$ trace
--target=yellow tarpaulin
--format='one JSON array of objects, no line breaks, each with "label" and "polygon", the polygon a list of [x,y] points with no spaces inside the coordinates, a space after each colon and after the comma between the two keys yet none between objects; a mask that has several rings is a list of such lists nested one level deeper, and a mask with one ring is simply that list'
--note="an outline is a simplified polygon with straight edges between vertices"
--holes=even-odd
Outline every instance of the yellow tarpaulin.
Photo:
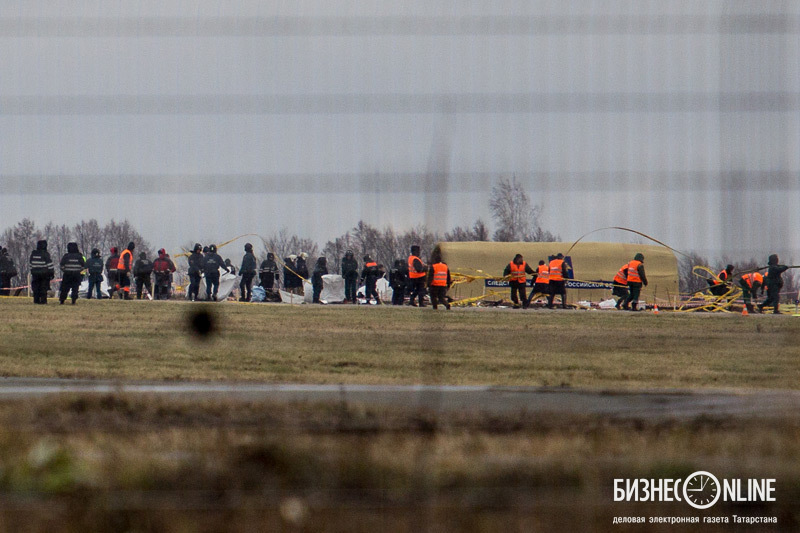
[{"label": "yellow tarpaulin", "polygon": [[[486,293],[495,293],[487,296],[486,300],[509,299],[510,290],[487,287],[485,278],[501,278],[504,269],[517,253],[521,254],[535,272],[540,260],[548,261],[548,257],[568,250],[572,243],[546,242],[442,242],[437,244],[443,258],[453,273],[467,275],[474,279],[469,282],[456,284],[449,292],[450,296],[459,299],[480,297]],[[582,282],[611,281],[622,265],[633,259],[635,253],[642,253],[645,257],[644,263],[649,285],[642,290],[640,299],[653,302],[656,297],[661,301],[671,302],[678,294],[678,262],[673,252],[662,246],[638,244],[579,242],[569,253],[574,271],[574,279]],[[597,302],[611,297],[611,289],[567,289],[568,302],[587,300]]]}]

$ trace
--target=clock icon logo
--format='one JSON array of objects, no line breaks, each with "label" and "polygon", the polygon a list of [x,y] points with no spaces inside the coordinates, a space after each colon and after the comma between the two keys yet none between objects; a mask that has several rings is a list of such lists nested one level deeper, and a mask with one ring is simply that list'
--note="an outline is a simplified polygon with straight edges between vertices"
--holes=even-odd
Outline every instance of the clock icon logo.
[{"label": "clock icon logo", "polygon": [[684,500],[697,509],[706,509],[714,505],[718,500],[721,494],[721,488],[718,479],[711,473],[704,471],[696,471],[684,480],[683,487]]}]

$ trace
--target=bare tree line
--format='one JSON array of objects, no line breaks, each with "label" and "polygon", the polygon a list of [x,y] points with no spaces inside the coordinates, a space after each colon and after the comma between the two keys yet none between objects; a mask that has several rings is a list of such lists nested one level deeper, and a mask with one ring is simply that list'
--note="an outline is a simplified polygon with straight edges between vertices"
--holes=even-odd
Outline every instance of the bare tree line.
[{"label": "bare tree line", "polygon": [[[329,273],[339,273],[341,260],[347,250],[352,250],[359,263],[366,254],[388,270],[397,259],[405,261],[412,244],[420,245],[423,258],[428,258],[436,243],[442,241],[550,242],[559,240],[558,236],[542,228],[540,222],[543,206],[535,206],[521,184],[513,177],[501,178],[492,190],[489,201],[495,228],[493,234],[486,222],[479,218],[470,226],[459,226],[443,233],[434,232],[421,225],[399,233],[389,226],[381,229],[361,220],[343,234],[320,247],[314,240],[291,233],[286,227],[261,238],[263,249],[260,259],[265,259],[267,252],[273,252],[278,260],[305,252],[310,270],[319,256],[326,256]],[[127,220],[118,222],[113,220],[102,226],[94,218],[71,226],[49,223],[39,228],[31,219],[24,219],[0,234],[0,244],[6,247],[20,274],[20,280],[26,279],[28,272],[28,257],[39,239],[46,239],[55,262],[66,252],[67,242],[76,242],[80,250],[88,256],[92,248],[98,248],[106,258],[112,246],[123,247],[132,240],[137,246],[137,252],[143,251],[151,258],[153,254],[150,245]],[[691,254],[679,261],[679,283],[681,293],[692,293],[707,288],[707,282],[692,272],[694,265],[708,265],[716,273],[730,263],[735,265],[738,272],[764,265],[754,258],[737,262],[725,257],[713,262],[699,254]],[[234,244],[220,250],[221,256],[230,258],[234,266],[239,267],[241,250]],[[784,274],[786,291],[797,293],[800,280],[791,269]],[[190,241],[184,247],[184,251],[190,251],[195,241]],[[200,239],[201,244],[211,244]],[[185,269],[185,260],[180,263]]]},{"label": "bare tree line", "polygon": [[34,221],[26,218],[11,227],[4,230],[0,236],[0,242],[8,251],[17,268],[20,282],[17,284],[25,283],[29,270],[28,260],[32,250],[36,248],[37,240],[48,240],[48,249],[56,264],[65,253],[69,242],[76,242],[81,252],[88,257],[93,248],[98,248],[105,257],[112,246],[122,248],[132,241],[136,243],[136,251],[142,251],[152,257],[152,251],[149,244],[127,220],[118,222],[113,220],[102,226],[94,219],[83,221],[73,226],[59,225],[49,222],[43,227],[38,227]]}]

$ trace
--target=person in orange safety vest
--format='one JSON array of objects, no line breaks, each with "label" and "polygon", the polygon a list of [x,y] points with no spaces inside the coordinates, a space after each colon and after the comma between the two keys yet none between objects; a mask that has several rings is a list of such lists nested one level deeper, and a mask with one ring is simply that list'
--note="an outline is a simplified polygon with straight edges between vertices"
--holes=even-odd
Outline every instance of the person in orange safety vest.
[{"label": "person in orange safety vest", "polygon": [[549,285],[548,308],[552,309],[554,301],[556,295],[559,295],[561,300],[561,307],[567,309],[566,298],[566,280],[569,267],[565,261],[562,253],[558,253],[556,257],[549,264]]},{"label": "person in orange safety vest", "polygon": [[130,275],[133,265],[132,253],[135,248],[135,244],[131,241],[124,251],[120,254],[120,258],[117,267],[117,273],[118,279],[116,288],[124,298],[126,300],[131,300],[130,292],[131,282]]},{"label": "person in orange safety vest", "polygon": [[628,263],[627,278],[628,286],[630,293],[623,306],[624,310],[628,310],[630,305],[630,310],[636,311],[637,309],[640,293],[643,286],[647,286],[648,283],[644,267],[644,257],[642,253],[637,253],[632,261]]},{"label": "person in orange safety vest", "polygon": [[420,258],[420,247],[417,245],[412,245],[410,249],[411,253],[408,258],[408,267],[409,289],[410,294],[409,305],[416,306],[414,301],[417,297],[419,307],[425,307],[426,284],[425,284],[428,267],[424,264]]},{"label": "person in orange safety vest", "polygon": [[447,299],[447,291],[452,283],[449,269],[446,263],[442,262],[441,254],[436,250],[431,257],[430,265],[427,276],[427,282],[429,289],[431,302],[433,309],[437,309],[438,304],[443,304],[448,311],[451,307]]},{"label": "person in orange safety vest", "polygon": [[531,268],[524,260],[522,254],[516,254],[512,261],[504,268],[503,277],[510,276],[509,283],[511,290],[511,299],[515,309],[522,307],[527,309],[528,303],[526,296],[526,274],[535,274]]},{"label": "person in orange safety vest", "polygon": [[531,302],[535,297],[540,296],[549,297],[549,267],[544,260],[540,260],[538,264],[536,275],[531,292],[529,296],[525,308],[529,307]]},{"label": "person in orange safety vest", "polygon": [[615,306],[617,310],[620,310],[627,299],[628,295],[627,278],[627,272],[629,267],[629,263],[627,263],[621,267],[618,273],[614,276],[613,281],[612,296],[616,296],[619,298]]}]

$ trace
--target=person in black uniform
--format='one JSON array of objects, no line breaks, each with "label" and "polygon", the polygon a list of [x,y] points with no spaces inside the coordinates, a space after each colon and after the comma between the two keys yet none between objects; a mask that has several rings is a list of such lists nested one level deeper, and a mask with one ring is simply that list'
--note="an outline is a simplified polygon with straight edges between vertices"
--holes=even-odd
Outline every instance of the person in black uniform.
[{"label": "person in black uniform", "polygon": [[78,298],[78,293],[82,277],[81,272],[86,266],[83,256],[79,251],[77,243],[71,241],[67,246],[67,252],[62,258],[60,262],[60,266],[62,273],[62,280],[60,289],[59,302],[63,305],[70,291],[71,295],[72,304],[75,305]]},{"label": "person in black uniform", "polygon": [[245,253],[242,260],[241,266],[239,271],[241,276],[240,286],[240,296],[239,301],[251,301],[252,295],[252,284],[256,274],[256,269],[257,265],[256,258],[253,252],[253,247],[251,243],[246,243],[244,247]]},{"label": "person in black uniform", "polygon": [[47,304],[47,295],[51,280],[55,278],[54,267],[50,254],[47,250],[47,240],[38,240],[36,249],[32,251],[29,260],[31,279],[31,288],[33,295],[34,304]]},{"label": "person in black uniform", "polygon": [[762,314],[765,307],[773,307],[773,314],[779,314],[779,293],[783,286],[782,274],[788,269],[788,266],[779,264],[779,258],[777,254],[771,254],[768,259],[768,270],[765,276],[765,282],[767,298],[757,307]]},{"label": "person in black uniform", "polygon": [[10,294],[11,279],[17,275],[17,270],[14,264],[13,259],[9,256],[7,248],[4,247],[0,249],[0,295],[5,296],[9,296]]},{"label": "person in black uniform", "polygon": [[93,290],[96,292],[96,299],[102,299],[101,284],[103,280],[103,275],[102,275],[104,266],[100,251],[98,248],[92,249],[90,258],[86,261],[86,265],[88,272],[88,287],[86,295],[87,299],[91,299]]},{"label": "person in black uniform", "polygon": [[327,274],[328,276],[327,259],[323,256],[317,259],[312,277],[313,299],[313,303],[320,303],[320,296],[324,286],[322,277]]},{"label": "person in black uniform", "polygon": [[119,252],[117,247],[111,247],[110,250],[111,255],[106,259],[106,274],[108,282],[109,292],[109,298],[113,298],[114,293],[117,289],[117,285],[119,284],[118,274]]},{"label": "person in black uniform", "polygon": [[295,261],[298,257],[293,254],[283,259],[284,267],[283,277],[284,281],[284,288],[291,293],[297,293],[296,288],[301,286],[300,280],[296,273],[296,266]]},{"label": "person in black uniform", "polygon": [[354,259],[354,254],[352,250],[346,250],[345,255],[342,259],[341,264],[341,273],[345,283],[345,301],[351,303],[356,303],[356,294],[359,275],[358,270],[358,262]]},{"label": "person in black uniform", "polygon": [[309,270],[307,262],[308,254],[304,252],[300,252],[296,260],[296,266],[295,270],[298,275],[302,278],[296,281],[297,285],[300,289],[300,293],[303,293],[304,284],[305,280],[308,280],[310,276]]},{"label": "person in black uniform", "polygon": [[278,266],[275,260],[274,253],[268,252],[265,260],[261,264],[259,268],[260,283],[261,287],[265,289],[265,291],[272,291],[274,284],[280,278]]},{"label": "person in black uniform", "polygon": [[220,273],[219,271],[221,267],[225,272],[229,272],[222,259],[217,253],[216,245],[213,244],[209,246],[209,251],[204,260],[204,272],[206,283],[206,290],[207,300],[212,301],[217,301],[218,291],[219,287]]},{"label": "person in black uniform", "polygon": [[148,293],[152,296],[153,292],[151,281],[151,277],[154,267],[153,262],[146,258],[146,252],[141,252],[138,259],[135,263],[133,269],[133,273],[136,283],[136,288],[137,300],[142,298],[143,287],[147,289]]},{"label": "person in black uniform", "polygon": [[380,265],[373,261],[369,255],[363,257],[364,267],[362,271],[361,276],[365,285],[365,297],[368,303],[372,296],[378,304],[382,304],[376,289],[377,280],[383,276],[384,274]]},{"label": "person in black uniform", "polygon": [[189,292],[188,296],[190,301],[198,301],[201,277],[204,270],[204,257],[202,253],[203,248],[200,243],[196,243],[188,259],[188,274],[190,279]]},{"label": "person in black uniform", "polygon": [[393,268],[390,271],[390,285],[393,290],[392,301],[392,305],[403,305],[405,296],[405,290],[408,283],[408,276],[407,267],[401,259],[395,259]]}]

